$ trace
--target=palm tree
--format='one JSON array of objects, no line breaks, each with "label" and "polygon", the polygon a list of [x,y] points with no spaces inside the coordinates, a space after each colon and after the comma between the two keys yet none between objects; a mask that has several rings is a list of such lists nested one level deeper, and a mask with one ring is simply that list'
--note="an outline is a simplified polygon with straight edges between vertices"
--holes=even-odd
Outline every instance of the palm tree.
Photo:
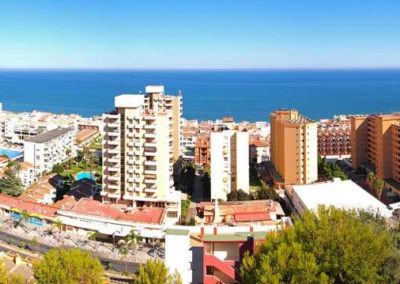
[{"label": "palm tree", "polygon": [[20,225],[23,229],[26,234],[26,229],[27,229],[25,225],[23,227],[22,223],[27,222],[30,217],[30,214],[25,210],[23,210],[20,214],[20,222],[19,220],[18,225]]},{"label": "palm tree", "polygon": [[[90,240],[96,243],[96,237],[97,239],[98,233],[94,231],[92,231],[88,233],[88,240]],[[99,242],[97,242],[98,244],[96,247],[94,244],[93,248],[97,251],[95,252],[98,252],[98,249],[101,243]]]},{"label": "palm tree", "polygon": [[129,234],[126,237],[126,242],[129,248],[135,250],[137,249],[138,243],[138,242],[142,240],[141,236],[133,230],[131,230]]},{"label": "palm tree", "polygon": [[127,246],[126,245],[122,245],[119,249],[119,252],[123,257],[125,261],[125,273],[127,273],[128,267],[127,261],[127,257],[129,250]]},{"label": "palm tree", "polygon": [[58,238],[56,239],[60,240],[61,234],[61,230],[62,230],[64,225],[62,221],[59,219],[55,219],[57,220],[54,220],[52,225],[56,228],[57,228],[58,232]]}]

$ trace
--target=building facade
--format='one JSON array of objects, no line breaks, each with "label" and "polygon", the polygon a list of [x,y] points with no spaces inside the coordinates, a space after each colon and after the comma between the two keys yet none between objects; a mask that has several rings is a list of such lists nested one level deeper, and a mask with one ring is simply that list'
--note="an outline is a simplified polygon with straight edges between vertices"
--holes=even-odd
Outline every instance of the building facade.
[{"label": "building facade", "polygon": [[285,184],[305,184],[313,182],[318,179],[318,160],[317,137],[317,123],[302,115],[296,110],[279,110],[272,113],[270,117],[271,131],[271,160],[276,170],[283,179]]},{"label": "building facade", "polygon": [[330,120],[322,121],[318,123],[318,155],[322,157],[334,157],[341,158],[350,157],[351,153],[351,124],[350,119],[346,119],[342,120]]},{"label": "building facade", "polygon": [[[166,207],[171,206],[171,211],[166,214],[175,214],[178,218],[180,197],[179,192],[175,191],[173,179],[173,167],[175,151],[179,151],[179,144],[174,148],[174,135],[179,135],[179,130],[175,131],[173,118],[176,112],[174,108],[159,107],[160,101],[154,95],[120,95],[115,98],[115,112],[104,115],[103,144],[103,189],[101,194],[105,203],[123,203],[133,206],[159,206]],[[180,104],[175,105],[180,108]]]},{"label": "building facade", "polygon": [[24,161],[32,165],[35,176],[41,175],[42,173],[51,171],[53,166],[56,164],[64,162],[69,158],[75,156],[76,151],[75,140],[75,132],[73,128],[57,128],[38,135],[24,142]]},{"label": "building facade", "polygon": [[356,168],[363,165],[373,171],[378,178],[383,179],[393,179],[397,182],[400,182],[400,177],[399,173],[400,169],[399,150],[399,140],[400,114],[389,114],[385,115],[355,116],[351,118],[351,122],[352,166]]},{"label": "building facade", "polygon": [[201,136],[198,136],[195,143],[194,152],[194,160],[195,164],[200,165],[210,165],[211,158],[210,149],[210,139],[208,135],[204,136],[205,135]]},{"label": "building facade", "polygon": [[249,136],[247,132],[242,132],[226,130],[221,132],[212,132],[210,137],[211,153],[211,199],[217,199],[226,200],[226,195],[232,191],[240,189],[248,193],[249,191]]}]

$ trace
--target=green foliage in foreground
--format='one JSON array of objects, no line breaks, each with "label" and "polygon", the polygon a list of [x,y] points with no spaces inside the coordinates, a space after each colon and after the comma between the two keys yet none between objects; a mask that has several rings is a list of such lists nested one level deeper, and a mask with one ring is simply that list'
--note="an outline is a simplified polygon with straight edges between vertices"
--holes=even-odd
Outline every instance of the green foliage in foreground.
[{"label": "green foliage in foreground", "polygon": [[381,219],[377,220],[367,214],[362,215],[354,212],[348,212],[331,208],[320,208],[317,215],[308,212],[295,221],[294,228],[287,229],[277,235],[267,236],[265,243],[260,246],[258,252],[253,256],[247,255],[243,260],[240,272],[242,283],[399,283],[400,277],[400,260],[399,251],[395,244],[398,243],[398,230],[388,230],[387,225]]},{"label": "green foliage in foreground", "polygon": [[182,280],[180,275],[176,271],[173,275],[169,274],[168,270],[165,265],[163,261],[159,260],[148,260],[145,265],[140,265],[135,275],[133,283],[136,284],[152,284],[156,283],[171,284],[182,284]]},{"label": "green foliage in foreground", "polygon": [[11,275],[7,269],[6,265],[1,260],[0,265],[0,284],[27,284],[28,282],[20,275]]},{"label": "green foliage in foreground", "polygon": [[97,284],[106,283],[104,276],[104,270],[99,260],[95,259],[88,253],[78,249],[52,249],[46,253],[41,261],[34,264],[33,268],[35,277],[38,284],[56,283],[69,284],[76,284],[80,283],[91,284]]}]

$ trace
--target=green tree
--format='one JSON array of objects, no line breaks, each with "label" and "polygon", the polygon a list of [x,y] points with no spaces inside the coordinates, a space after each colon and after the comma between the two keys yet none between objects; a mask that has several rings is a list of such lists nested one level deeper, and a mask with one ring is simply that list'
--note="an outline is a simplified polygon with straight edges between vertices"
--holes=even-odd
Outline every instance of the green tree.
[{"label": "green tree", "polygon": [[179,186],[179,190],[190,195],[192,195],[195,176],[195,168],[193,164],[187,163],[185,164],[184,164],[180,173]]},{"label": "green tree", "polygon": [[54,173],[61,174],[64,172],[64,167],[60,164],[55,164],[52,168],[52,172]]},{"label": "green tree", "polygon": [[21,180],[14,174],[12,170],[6,170],[3,177],[1,178],[0,179],[0,191],[5,194],[17,197],[18,196],[22,194],[23,190],[23,186]]},{"label": "green tree", "polygon": [[380,199],[385,185],[384,181],[378,178],[376,178],[373,184],[376,196]]},{"label": "green tree", "polygon": [[129,249],[125,244],[121,246],[120,245],[119,252],[123,257],[125,261],[125,273],[129,272],[128,271],[128,263],[127,258],[129,251]]},{"label": "green tree", "polygon": [[29,282],[25,280],[22,275],[17,274],[17,275],[14,274],[10,275],[5,264],[1,260],[0,265],[0,284],[26,284]]},{"label": "green tree", "polygon": [[247,193],[240,189],[238,190],[233,190],[229,193],[227,195],[227,200],[230,201],[246,201],[251,200],[251,195]]},{"label": "green tree", "polygon": [[181,284],[182,282],[181,276],[176,271],[173,275],[169,274],[168,270],[164,263],[160,260],[148,260],[145,265],[140,265],[137,271],[136,271],[133,283],[136,284],[152,284],[156,283],[175,284]]},{"label": "green tree", "polygon": [[393,237],[384,225],[378,226],[376,222],[365,222],[358,213],[344,211],[332,208],[319,208],[317,214],[307,212],[296,221],[293,228],[285,230],[276,235],[267,235],[265,243],[260,246],[258,253],[252,256],[247,254],[242,263],[240,273],[243,283],[396,283],[400,280],[398,271],[400,263],[399,253],[393,242]]},{"label": "green tree", "polygon": [[104,276],[104,270],[99,260],[95,259],[88,253],[78,249],[63,249],[57,248],[49,251],[45,254],[41,261],[34,264],[33,269],[35,278],[38,284],[56,283],[71,284],[78,284],[82,283],[89,284],[106,283]]}]

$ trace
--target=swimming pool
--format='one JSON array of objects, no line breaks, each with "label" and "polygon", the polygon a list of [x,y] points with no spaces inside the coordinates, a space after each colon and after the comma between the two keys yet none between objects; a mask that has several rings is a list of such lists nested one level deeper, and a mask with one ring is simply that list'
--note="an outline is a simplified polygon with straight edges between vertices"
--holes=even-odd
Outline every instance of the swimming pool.
[{"label": "swimming pool", "polygon": [[0,148],[0,156],[4,155],[8,157],[10,159],[14,159],[23,155],[22,151],[13,150],[7,149],[2,148],[1,150]]},{"label": "swimming pool", "polygon": [[78,181],[86,178],[89,179],[94,180],[94,179],[93,175],[89,172],[80,172],[75,175],[75,180],[79,180]]}]

